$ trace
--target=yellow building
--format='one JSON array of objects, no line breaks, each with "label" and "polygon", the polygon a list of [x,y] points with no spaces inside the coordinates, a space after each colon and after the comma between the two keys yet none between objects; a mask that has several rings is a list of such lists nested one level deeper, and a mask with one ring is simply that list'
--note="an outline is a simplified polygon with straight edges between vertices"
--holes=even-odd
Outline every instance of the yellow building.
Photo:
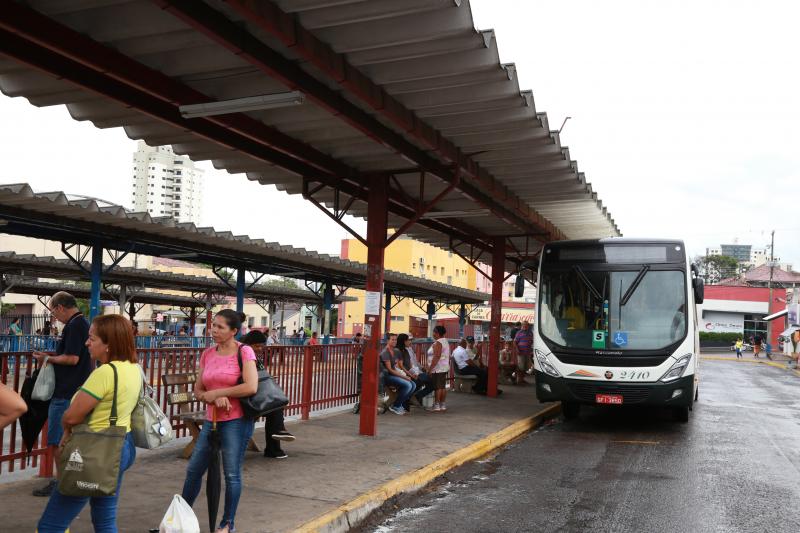
[{"label": "yellow building", "polygon": [[[391,270],[467,289],[476,290],[476,270],[457,255],[425,243],[400,236],[385,251],[384,265],[386,270]],[[337,336],[348,337],[362,330],[364,318],[364,291],[349,289],[346,295],[358,298],[357,302],[340,303]],[[405,299],[395,305],[391,312],[390,332],[400,333],[412,331],[412,317],[425,315],[425,311],[416,306],[411,300]],[[367,263],[367,249],[360,241],[353,239],[342,240],[341,255],[342,259],[348,259],[356,262]]]}]

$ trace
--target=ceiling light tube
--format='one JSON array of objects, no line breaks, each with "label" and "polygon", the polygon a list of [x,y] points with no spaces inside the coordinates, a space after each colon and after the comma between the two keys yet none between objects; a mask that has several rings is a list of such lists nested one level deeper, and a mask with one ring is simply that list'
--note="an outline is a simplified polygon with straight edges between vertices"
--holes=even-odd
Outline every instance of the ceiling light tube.
[{"label": "ceiling light tube", "polygon": [[219,101],[179,106],[179,110],[183,118],[195,118],[226,114],[270,109],[302,104],[304,100],[304,94],[298,90],[289,92],[255,96]]}]

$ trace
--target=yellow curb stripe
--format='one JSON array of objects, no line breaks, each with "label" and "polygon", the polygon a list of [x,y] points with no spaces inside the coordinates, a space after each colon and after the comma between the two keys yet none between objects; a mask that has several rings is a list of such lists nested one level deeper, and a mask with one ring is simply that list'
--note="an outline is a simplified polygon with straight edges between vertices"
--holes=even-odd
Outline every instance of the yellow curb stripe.
[{"label": "yellow curb stripe", "polygon": [[533,416],[522,419],[468,446],[450,454],[428,465],[401,476],[361,495],[335,509],[305,523],[294,530],[299,533],[310,533],[340,531],[345,531],[354,526],[370,512],[395,495],[420,488],[448,471],[465,463],[479,458],[504,445],[537,427],[544,419],[558,414],[561,408],[560,404],[555,404]]},{"label": "yellow curb stripe", "polygon": [[714,356],[700,356],[701,360],[728,361],[733,361],[737,362],[755,364],[759,364],[766,365],[786,370],[788,368],[785,364],[777,363],[772,361],[752,360],[730,358],[726,357]]}]

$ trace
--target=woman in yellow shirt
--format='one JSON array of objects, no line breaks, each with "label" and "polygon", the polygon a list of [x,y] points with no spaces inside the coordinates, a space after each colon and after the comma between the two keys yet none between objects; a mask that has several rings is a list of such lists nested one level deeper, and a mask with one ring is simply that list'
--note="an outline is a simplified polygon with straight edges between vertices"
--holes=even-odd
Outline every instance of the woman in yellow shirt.
[{"label": "woman in yellow shirt", "polygon": [[137,403],[142,383],[141,373],[137,364],[136,351],[132,325],[128,320],[119,315],[101,315],[93,320],[86,345],[93,360],[103,363],[100,367],[94,370],[72,399],[69,407],[62,417],[64,436],[59,447],[61,452],[73,426],[86,422],[93,431],[101,430],[108,427],[114,391],[114,376],[113,365],[118,374],[117,397],[117,425],[126,426],[128,433],[121,454],[118,485],[115,495],[103,497],[74,497],[62,495],[57,489],[53,491],[47,506],[38,524],[38,533],[63,533],[88,502],[91,506],[91,517],[95,532],[117,533],[116,518],[117,506],[123,474],[135,461],[135,449],[130,431],[131,415]]},{"label": "woman in yellow shirt", "polygon": [[738,338],[735,344],[735,348],[737,359],[741,358],[742,356],[743,340],[740,338]]}]

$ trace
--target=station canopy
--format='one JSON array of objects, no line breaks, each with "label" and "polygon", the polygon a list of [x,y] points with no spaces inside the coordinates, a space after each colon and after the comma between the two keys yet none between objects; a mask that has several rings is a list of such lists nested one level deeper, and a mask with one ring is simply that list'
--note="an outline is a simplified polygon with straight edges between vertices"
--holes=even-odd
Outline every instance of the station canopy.
[{"label": "station canopy", "polygon": [[[488,250],[502,242],[509,273],[523,260],[534,258],[543,243],[555,240],[619,236],[619,229],[551,126],[545,113],[537,111],[532,93],[519,87],[515,64],[500,64],[495,32],[475,30],[468,0],[284,0],[257,2],[250,0],[131,0],[41,0],[5,3],[0,21],[0,91],[11,97],[24,97],[37,106],[66,105],[73,118],[104,128],[123,127],[129,137],[155,145],[172,145],[176,152],[288,192],[305,196],[341,223],[343,213],[366,218],[368,191],[376,176],[390,176],[389,225],[415,238],[475,259],[475,250]],[[547,54],[537,44],[531,41],[530,51]]]},{"label": "station canopy", "polygon": [[[91,290],[88,286],[85,287],[52,282],[43,282],[34,278],[23,277],[13,280],[9,287],[5,288],[9,292],[19,294],[34,295],[38,297],[49,297],[60,291],[66,291],[78,298],[89,299]],[[131,295],[129,301],[138,304],[174,306],[189,308],[199,306],[198,301],[190,296],[185,296],[155,292],[146,292],[142,291]]]},{"label": "station canopy", "polygon": [[[255,272],[297,278],[312,282],[328,283],[346,288],[363,288],[366,281],[367,265],[324,254],[225,232],[218,232],[211,228],[199,228],[191,223],[179,223],[170,217],[152,217],[146,213],[132,213],[120,206],[101,204],[94,200],[69,198],[62,192],[36,194],[27,184],[0,185],[0,232],[68,243],[90,245],[99,244],[108,249],[161,257],[181,258],[186,261],[223,267],[242,268]],[[384,276],[384,286],[394,297],[407,297],[453,304],[457,303],[472,304],[488,301],[488,294],[387,270]],[[174,283],[173,288],[180,290],[179,284],[190,276],[170,275],[157,271],[146,271],[151,279],[145,282],[151,287]],[[103,277],[107,280],[123,279],[130,268],[112,269]],[[68,260],[55,261],[46,267],[52,269],[67,264]],[[140,271],[135,277],[146,275]]]},{"label": "station canopy", "polygon": [[[207,292],[216,295],[235,295],[235,288],[219,279],[214,278],[138,268],[116,266],[103,274],[103,283],[107,285],[165,289],[196,293],[198,299],[203,301]],[[66,279],[78,281],[90,279],[89,271],[91,267],[90,262],[84,262],[81,267],[71,260],[0,251],[0,273],[48,278],[61,280]],[[306,289],[260,284],[247,284],[244,297],[267,301],[285,301],[316,304],[322,302],[322,297]],[[355,298],[340,296],[338,300],[355,300]],[[195,301],[194,306],[202,305]]]}]

